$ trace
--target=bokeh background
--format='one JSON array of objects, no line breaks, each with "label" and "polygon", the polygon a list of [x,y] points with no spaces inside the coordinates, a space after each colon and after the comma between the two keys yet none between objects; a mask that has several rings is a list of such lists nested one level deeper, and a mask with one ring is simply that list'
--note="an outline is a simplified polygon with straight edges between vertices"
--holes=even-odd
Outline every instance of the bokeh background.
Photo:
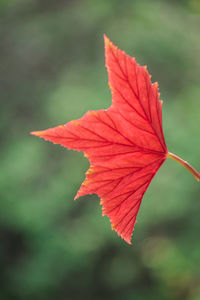
[{"label": "bokeh background", "polygon": [[144,197],[133,238],[133,246],[128,245],[112,231],[108,219],[102,216],[98,197],[94,195],[73,201],[76,192],[84,178],[84,173],[89,165],[83,155],[43,141],[29,135],[29,131],[45,129],[80,117],[88,110],[107,108],[111,102],[111,97],[107,82],[107,74],[104,65],[103,33],[107,34],[117,45],[131,56],[135,56],[140,64],[147,64],[153,80],[159,82],[161,97],[164,101],[163,108],[163,124],[168,149],[185,159],[200,170],[200,149],[199,131],[200,119],[200,1],[196,0],[175,1],[149,0],[122,1],[118,0],[67,0],[0,0],[0,71],[1,100],[0,117],[1,146],[0,152],[0,300],[52,300],[79,299],[168,300],[200,300],[200,186],[186,170],[172,160],[167,160],[154,179]]}]

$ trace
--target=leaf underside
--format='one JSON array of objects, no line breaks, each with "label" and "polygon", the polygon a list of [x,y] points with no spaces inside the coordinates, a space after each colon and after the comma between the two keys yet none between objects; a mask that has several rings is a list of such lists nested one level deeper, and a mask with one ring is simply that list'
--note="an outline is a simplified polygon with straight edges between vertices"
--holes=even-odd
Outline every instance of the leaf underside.
[{"label": "leaf underside", "polygon": [[127,55],[119,49],[105,36],[105,50],[106,64],[112,96],[112,104],[107,110],[89,111],[81,118],[60,126],[41,131],[31,133],[56,144],[60,144],[65,147],[79,151],[83,151],[90,163],[90,167],[86,174],[86,178],[76,196],[75,199],[83,195],[96,193],[100,198],[103,214],[109,217],[112,227],[126,242],[131,243],[131,238],[140,204],[143,196],[155,174],[166,159],[167,149],[163,135],[162,124],[162,101],[159,100],[158,85],[157,83],[152,84],[150,76],[145,66],[140,66],[136,63],[135,59]]}]

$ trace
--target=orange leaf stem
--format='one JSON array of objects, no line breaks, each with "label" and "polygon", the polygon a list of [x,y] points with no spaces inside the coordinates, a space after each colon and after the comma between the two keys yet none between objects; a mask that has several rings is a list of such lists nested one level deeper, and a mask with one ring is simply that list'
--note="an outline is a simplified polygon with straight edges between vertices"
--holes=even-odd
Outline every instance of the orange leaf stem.
[{"label": "orange leaf stem", "polygon": [[179,163],[183,166],[194,176],[197,181],[199,181],[200,179],[200,173],[196,170],[186,161],[185,161],[176,155],[172,153],[168,152],[167,157],[167,158],[171,158],[178,162]]}]

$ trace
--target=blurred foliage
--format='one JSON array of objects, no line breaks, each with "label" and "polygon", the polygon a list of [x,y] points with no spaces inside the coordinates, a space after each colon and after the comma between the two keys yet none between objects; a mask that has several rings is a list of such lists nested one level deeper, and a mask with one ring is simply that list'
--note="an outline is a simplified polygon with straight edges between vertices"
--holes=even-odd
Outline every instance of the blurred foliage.
[{"label": "blurred foliage", "polygon": [[199,169],[200,73],[200,0],[194,0],[132,0],[73,1],[67,0],[0,0],[1,25],[0,30],[1,39],[0,48],[1,70],[0,74],[1,90],[0,128],[1,134],[0,163],[1,167],[0,180],[0,199],[1,203],[0,218],[0,299],[8,300],[103,299],[200,300],[200,221],[200,187],[188,172],[172,161],[167,161],[157,174],[144,198],[133,238],[133,246],[128,245],[111,230],[107,217],[102,218],[97,196],[89,196],[74,202],[73,199],[88,167],[88,162],[82,155],[37,139],[29,135],[29,131],[52,127],[80,117],[89,109],[93,110],[109,107],[111,99],[104,62],[103,33],[107,34],[120,48],[135,56],[140,64],[147,64],[154,81],[158,81],[160,85],[161,97],[164,101],[163,110],[163,120],[166,139],[169,150],[186,159]]}]

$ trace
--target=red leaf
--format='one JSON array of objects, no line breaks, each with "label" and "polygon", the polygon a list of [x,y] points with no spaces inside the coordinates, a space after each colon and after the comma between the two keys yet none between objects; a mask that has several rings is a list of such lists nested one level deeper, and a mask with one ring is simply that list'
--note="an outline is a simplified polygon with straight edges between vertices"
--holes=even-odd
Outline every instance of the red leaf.
[{"label": "red leaf", "polygon": [[36,135],[52,142],[74,150],[83,151],[90,162],[90,167],[86,174],[86,178],[77,194],[75,198],[88,194],[96,193],[101,199],[103,214],[108,216],[111,222],[113,228],[126,242],[131,243],[131,236],[136,222],[136,218],[141,202],[143,196],[155,174],[166,159],[168,153],[163,134],[162,125],[162,101],[159,100],[158,85],[157,83],[152,84],[149,74],[145,66],[140,66],[136,63],[135,58],[130,57],[113,45],[111,41],[105,35],[105,47],[106,65],[108,72],[109,80],[109,84],[112,94],[112,104],[107,110],[91,111],[87,112],[81,119],[53,128],[37,132],[31,132]]}]

